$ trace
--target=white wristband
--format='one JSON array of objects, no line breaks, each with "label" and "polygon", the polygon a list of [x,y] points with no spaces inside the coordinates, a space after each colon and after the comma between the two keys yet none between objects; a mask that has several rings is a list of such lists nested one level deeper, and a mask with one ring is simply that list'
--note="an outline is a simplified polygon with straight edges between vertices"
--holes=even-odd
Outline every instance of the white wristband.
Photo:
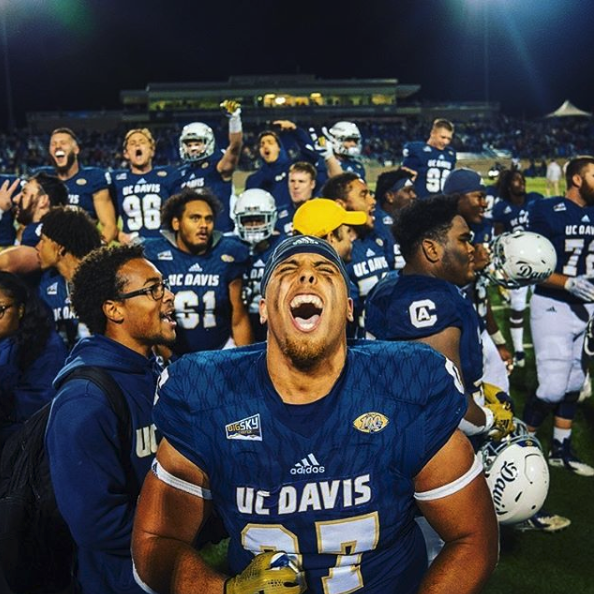
[{"label": "white wristband", "polygon": [[232,115],[229,119],[229,134],[242,133],[242,121],[240,115]]},{"label": "white wristband", "polygon": [[484,425],[478,426],[470,422],[463,418],[459,424],[459,429],[467,436],[482,434],[490,430],[494,423],[494,414],[489,408],[485,407],[479,405],[483,411],[486,417]]},{"label": "white wristband", "polygon": [[502,346],[506,344],[506,341],[501,331],[499,329],[498,331],[492,334],[490,334],[490,336],[496,346]]}]

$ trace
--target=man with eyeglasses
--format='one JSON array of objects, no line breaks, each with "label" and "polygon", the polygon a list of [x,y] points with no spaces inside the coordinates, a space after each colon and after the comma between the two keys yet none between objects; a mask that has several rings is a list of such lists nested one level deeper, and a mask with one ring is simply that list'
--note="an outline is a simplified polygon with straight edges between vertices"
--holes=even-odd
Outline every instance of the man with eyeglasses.
[{"label": "man with eyeglasses", "polygon": [[100,247],[83,260],[72,279],[72,304],[80,320],[88,326],[92,335],[78,342],[56,381],[83,364],[99,367],[108,372],[120,387],[130,409],[131,451],[122,451],[118,418],[99,387],[85,379],[71,379],[60,388],[53,405],[47,429],[46,442],[52,481],[59,510],[67,523],[77,547],[77,579],[84,594],[139,594],[143,591],[134,582],[130,548],[133,518],[140,486],[151,466],[157,447],[157,437],[151,414],[159,369],[152,349],[158,345],[170,345],[176,340],[173,295],[157,268],[145,259],[141,246]]}]

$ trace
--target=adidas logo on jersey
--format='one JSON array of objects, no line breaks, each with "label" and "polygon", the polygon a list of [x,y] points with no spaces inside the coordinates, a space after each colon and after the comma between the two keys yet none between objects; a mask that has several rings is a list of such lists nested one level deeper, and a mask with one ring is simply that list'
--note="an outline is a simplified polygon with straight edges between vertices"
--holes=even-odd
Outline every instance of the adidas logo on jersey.
[{"label": "adidas logo on jersey", "polygon": [[587,216],[589,215],[584,215],[581,220],[581,222],[585,222],[587,223],[591,222],[589,217]]},{"label": "adidas logo on jersey", "polygon": [[201,266],[197,263],[195,263],[187,270],[190,272],[202,272],[203,270]]},{"label": "adidas logo on jersey", "polygon": [[325,467],[320,465],[313,453],[310,454],[297,463],[291,468],[290,472],[292,475],[313,474],[319,474],[325,472]]},{"label": "adidas logo on jersey", "polygon": [[49,295],[57,295],[58,291],[58,282],[54,283],[48,287],[47,286],[46,293]]},{"label": "adidas logo on jersey", "polygon": [[509,206],[508,206],[504,209],[504,213],[507,214],[511,213],[512,211],[511,207]]},{"label": "adidas logo on jersey", "polygon": [[266,265],[265,264],[262,259],[258,259],[258,261],[254,263],[253,267],[256,268],[262,268]]},{"label": "adidas logo on jersey", "polygon": [[366,251],[366,257],[372,257],[376,255],[374,251],[370,248]]},{"label": "adidas logo on jersey", "polygon": [[173,261],[173,255],[171,251],[167,250],[168,251],[161,252],[157,255],[157,259],[159,260],[168,261]]},{"label": "adidas logo on jersey", "polygon": [[147,184],[147,181],[143,178],[142,178],[135,183],[139,184]]}]

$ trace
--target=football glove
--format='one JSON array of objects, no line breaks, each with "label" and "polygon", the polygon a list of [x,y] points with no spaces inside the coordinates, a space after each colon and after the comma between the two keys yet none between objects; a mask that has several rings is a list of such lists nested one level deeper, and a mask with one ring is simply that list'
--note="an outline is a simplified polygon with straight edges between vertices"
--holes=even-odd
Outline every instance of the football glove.
[{"label": "football glove", "polygon": [[[310,127],[308,131],[309,135],[313,142],[314,149],[325,161],[333,156],[334,156],[334,152],[331,140],[324,135],[319,136],[314,128]],[[324,127],[323,130],[327,130]]]},{"label": "football glove", "polygon": [[304,587],[298,583],[298,568],[285,552],[269,552],[257,555],[241,574],[229,579],[225,583],[225,594],[300,594],[304,591]]},{"label": "football glove", "polygon": [[565,283],[564,288],[573,295],[585,301],[594,301],[594,285],[590,280],[590,275],[582,275],[580,276],[568,278]]},{"label": "football glove", "polygon": [[237,101],[228,99],[220,102],[220,107],[223,111],[224,114],[228,117],[239,116],[241,113],[241,104]]},{"label": "football glove", "polygon": [[514,428],[513,415],[513,403],[509,395],[498,387],[487,383],[483,383],[483,392],[485,399],[485,406],[493,413],[494,421],[492,426],[488,433],[491,438],[495,440],[499,440],[513,432]]}]

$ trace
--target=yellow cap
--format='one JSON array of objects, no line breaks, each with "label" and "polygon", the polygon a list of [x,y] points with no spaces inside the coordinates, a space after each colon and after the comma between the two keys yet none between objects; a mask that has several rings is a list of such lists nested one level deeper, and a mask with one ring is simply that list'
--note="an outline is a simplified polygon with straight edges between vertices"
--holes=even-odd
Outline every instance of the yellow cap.
[{"label": "yellow cap", "polygon": [[301,234],[319,237],[324,237],[335,230],[343,224],[356,226],[365,224],[368,215],[362,211],[347,211],[333,200],[321,198],[316,198],[307,201],[299,207],[294,216],[293,223],[293,229]]}]

